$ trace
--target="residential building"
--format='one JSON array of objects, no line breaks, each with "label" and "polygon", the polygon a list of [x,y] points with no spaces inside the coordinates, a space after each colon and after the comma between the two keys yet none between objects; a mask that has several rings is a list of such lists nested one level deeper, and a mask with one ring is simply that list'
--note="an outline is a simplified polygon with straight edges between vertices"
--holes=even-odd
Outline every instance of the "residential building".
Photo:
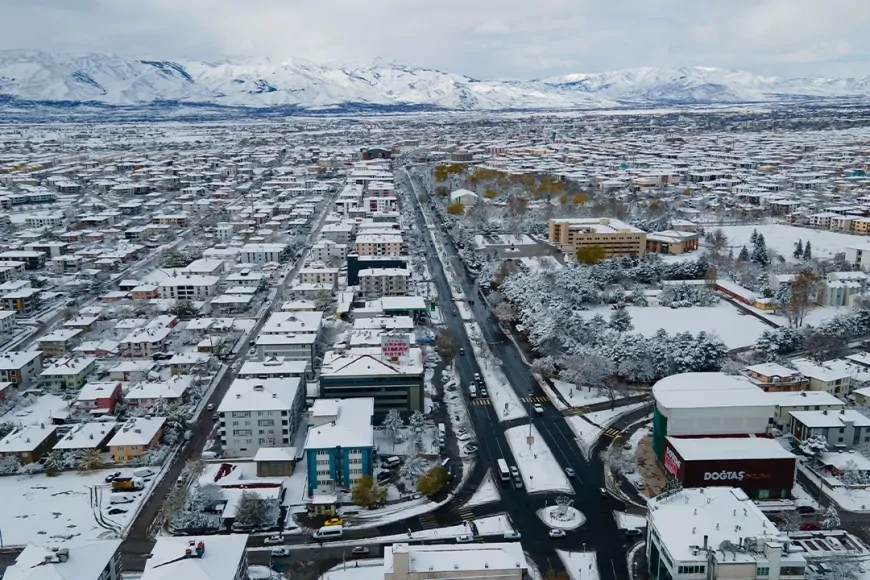
[{"label": "residential building", "polygon": [[646,251],[648,252],[669,255],[678,255],[697,250],[699,244],[700,234],[695,232],[680,231],[674,230],[667,230],[650,233],[646,237]]},{"label": "residential building", "polygon": [[17,428],[0,441],[0,458],[16,457],[21,464],[27,464],[35,462],[50,451],[57,440],[56,426],[43,423]]},{"label": "residential building", "polygon": [[191,274],[181,276],[166,277],[158,285],[158,294],[161,299],[189,300],[193,301],[204,300],[216,294],[218,289],[220,278],[216,276],[207,276]]},{"label": "residential building", "polygon": [[272,356],[260,361],[246,360],[237,373],[237,378],[266,379],[272,379],[296,377],[304,382],[310,363],[305,360],[291,360],[284,357],[276,357]]},{"label": "residential building", "polygon": [[845,246],[845,260],[854,266],[858,266],[865,272],[870,271],[870,244],[864,243]]},{"label": "residential building", "polygon": [[788,534],[777,530],[776,526],[742,490],[729,487],[686,488],[675,493],[663,494],[649,501],[647,517],[648,521],[646,551],[649,576],[652,580],[694,580],[700,578],[715,580],[735,578],[774,580],[798,580],[804,578],[806,560],[800,552],[786,549],[790,542]]},{"label": "residential building", "polygon": [[564,252],[573,255],[581,248],[599,247],[603,249],[605,258],[628,256],[638,257],[643,255],[646,250],[646,233],[619,220],[608,218],[573,218],[569,219],[550,219],[548,223],[549,231],[548,237],[549,241],[557,246]]},{"label": "residential building", "polygon": [[46,388],[58,390],[77,390],[84,386],[88,376],[96,369],[96,357],[73,357],[59,360],[48,366],[40,373],[41,381]]},{"label": "residential building", "polygon": [[405,336],[384,335],[381,346],[331,350],[326,353],[321,370],[320,380],[321,396],[327,398],[373,398],[376,421],[393,409],[397,409],[404,417],[423,409],[423,362],[420,348],[410,346],[410,340]]},{"label": "residential building", "polygon": [[20,315],[25,317],[33,315],[39,308],[40,302],[38,289],[28,287],[4,293],[0,296],[0,310],[9,311],[15,311]]},{"label": "residential building", "polygon": [[407,295],[408,291],[408,285],[411,275],[409,270],[393,268],[374,268],[361,270],[359,274],[360,290],[363,297],[367,299],[373,299],[385,296],[400,296]]},{"label": "residential building", "polygon": [[114,412],[116,404],[121,398],[121,382],[117,381],[100,382],[86,383],[79,392],[74,406],[78,411],[85,412],[95,415],[110,414]]},{"label": "residential building", "polygon": [[46,255],[44,252],[34,251],[12,250],[0,253],[0,261],[8,261],[23,262],[25,270],[37,270],[43,267],[46,261]]},{"label": "residential building", "polygon": [[222,448],[226,457],[253,457],[260,447],[284,447],[289,446],[298,428],[298,419],[305,402],[305,389],[301,387],[299,378],[284,378],[280,379],[235,379],[217,409],[220,420],[220,432]]},{"label": "residential building", "polygon": [[285,260],[289,247],[285,244],[270,244],[262,243],[260,244],[246,244],[241,247],[240,260],[242,263],[263,264],[269,262],[279,263]]},{"label": "residential building", "polygon": [[148,326],[134,330],[120,341],[119,345],[119,349],[122,355],[128,357],[151,357],[155,354],[164,350],[168,343],[170,335],[172,331],[171,327],[147,325]]},{"label": "residential building", "polygon": [[139,417],[129,419],[122,425],[109,442],[109,451],[116,463],[123,463],[142,455],[148,450],[158,445],[163,434],[163,430],[166,419],[162,417]]},{"label": "residential building", "polygon": [[767,399],[774,404],[774,413],[773,420],[780,429],[787,429],[791,419],[790,412],[795,411],[813,411],[826,410],[832,412],[837,412],[846,407],[844,402],[826,391],[784,391],[767,393]]},{"label": "residential building", "polygon": [[304,284],[324,284],[334,289],[338,283],[339,268],[330,268],[320,265],[301,268],[298,274],[298,281]]},{"label": "residential building", "polygon": [[159,536],[145,564],[145,569],[139,580],[249,580],[246,545],[248,540],[248,534],[232,534],[219,536],[211,535],[200,538],[184,536]]},{"label": "residential building", "polygon": [[404,269],[409,270],[409,262],[407,256],[359,256],[355,254],[350,254],[347,259],[347,282],[348,286],[355,286],[360,285],[359,274],[362,270],[369,269],[385,269],[389,268]]},{"label": "residential building", "polygon": [[397,256],[403,253],[403,239],[401,233],[391,234],[361,234],[356,237],[354,245],[354,253],[360,256]]},{"label": "residential building", "polygon": [[72,328],[59,328],[39,338],[37,343],[39,349],[44,353],[46,357],[60,357],[70,354],[75,346],[79,343],[84,335],[83,330]]},{"label": "residential building", "polygon": [[227,288],[240,287],[258,289],[265,287],[267,283],[266,277],[263,273],[257,272],[252,272],[250,269],[246,268],[238,272],[228,275],[223,282],[223,286]]},{"label": "residential building", "polygon": [[745,376],[757,386],[768,392],[801,391],[806,389],[809,384],[809,379],[796,370],[784,366],[776,363],[763,363],[750,366],[745,369],[742,374]]},{"label": "residential building", "polygon": [[314,262],[320,262],[329,265],[335,265],[335,261],[342,262],[346,259],[348,252],[348,245],[337,243],[327,239],[323,239],[313,245],[309,254],[310,259]]},{"label": "residential building", "polygon": [[75,424],[53,447],[53,451],[73,451],[93,450],[104,452],[108,450],[108,442],[113,436],[119,425],[119,423],[100,420]]},{"label": "residential building", "polygon": [[363,475],[373,475],[374,449],[374,432],[373,428],[374,400],[370,397],[350,399],[333,399],[324,397],[316,400],[311,407],[309,414],[309,426],[304,448],[305,454],[309,495],[334,493],[337,488],[348,489]]},{"label": "residential building", "polygon": [[[464,580],[489,578],[501,580],[522,580],[528,577],[528,567],[522,546],[519,542],[496,542],[469,546],[461,544],[417,545],[398,543],[384,546],[383,580]],[[579,577],[584,577],[581,570]]]},{"label": "residential building", "polygon": [[827,441],[830,448],[835,449],[849,448],[855,446],[870,443],[870,418],[853,409],[842,409],[838,411],[821,410],[817,411],[791,411],[788,432],[799,441],[803,441],[812,437],[820,437]]},{"label": "residential building", "polygon": [[853,366],[846,360],[830,360],[820,364],[804,358],[791,360],[791,362],[800,372],[809,379],[808,388],[815,391],[824,391],[836,395],[844,396],[850,391],[851,377],[855,371]]},{"label": "residential building", "polygon": [[0,383],[8,382],[13,384],[20,390],[27,390],[37,382],[37,378],[42,371],[42,363],[43,355],[41,351],[35,350],[33,351],[10,351],[0,352]]},{"label": "residential building", "polygon": [[0,335],[8,335],[14,332],[16,317],[16,313],[12,311],[0,310]]},{"label": "residential building", "polygon": [[55,546],[38,546],[30,543],[15,557],[15,563],[7,568],[3,577],[7,580],[121,580],[122,563],[121,558],[121,540],[67,540]]},{"label": "residential building", "polygon": [[175,374],[167,380],[152,380],[139,382],[129,388],[123,396],[124,401],[128,406],[149,409],[161,401],[172,404],[181,404],[184,399],[184,395],[191,385],[193,378],[187,375]]}]

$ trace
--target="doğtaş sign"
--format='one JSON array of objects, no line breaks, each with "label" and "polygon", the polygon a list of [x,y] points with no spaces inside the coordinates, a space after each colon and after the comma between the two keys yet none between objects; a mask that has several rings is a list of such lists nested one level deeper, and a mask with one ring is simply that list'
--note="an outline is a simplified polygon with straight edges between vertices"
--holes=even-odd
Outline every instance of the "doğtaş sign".
[{"label": "do\u011fta\u015f sign", "polygon": [[664,459],[664,466],[666,470],[676,477],[678,475],[680,468],[682,462],[676,455],[672,448],[667,448]]}]

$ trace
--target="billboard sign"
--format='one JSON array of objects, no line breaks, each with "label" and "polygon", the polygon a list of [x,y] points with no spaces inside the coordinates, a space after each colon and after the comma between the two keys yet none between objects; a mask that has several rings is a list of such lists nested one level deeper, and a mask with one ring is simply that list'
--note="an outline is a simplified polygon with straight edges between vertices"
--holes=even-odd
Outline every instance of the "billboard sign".
[{"label": "billboard sign", "polygon": [[383,356],[390,359],[396,359],[406,355],[410,347],[410,340],[407,335],[401,334],[403,335],[387,335],[383,337],[381,343]]},{"label": "billboard sign", "polygon": [[681,466],[681,461],[676,455],[672,448],[667,448],[664,459],[664,465],[665,469],[675,477],[677,477]]}]

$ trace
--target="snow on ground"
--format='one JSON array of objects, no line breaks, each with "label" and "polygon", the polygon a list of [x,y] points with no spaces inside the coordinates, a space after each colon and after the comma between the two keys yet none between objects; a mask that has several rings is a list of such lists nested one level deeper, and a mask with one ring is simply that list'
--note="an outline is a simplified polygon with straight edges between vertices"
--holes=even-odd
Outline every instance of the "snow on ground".
[{"label": "snow on ground", "polygon": [[[90,540],[117,537],[116,531],[123,531],[130,523],[139,506],[149,493],[152,483],[146,480],[144,491],[112,494],[110,486],[103,480],[116,469],[81,472],[64,472],[52,477],[42,474],[31,476],[9,476],[0,478],[0,497],[15,498],[15,501],[6,501],[0,509],[0,528],[5,546],[33,543],[40,545],[69,539]],[[131,503],[112,505],[109,500],[113,495],[133,498]],[[112,508],[124,509],[125,513],[108,516],[107,511]],[[123,469],[122,476],[132,476],[132,470]],[[103,525],[98,524],[98,516]]]},{"label": "snow on ground", "polygon": [[532,442],[530,447],[528,440],[530,428],[526,425],[509,428],[505,432],[506,438],[522,477],[527,493],[553,492],[574,493],[573,489],[565,474],[536,428],[532,426]]},{"label": "snow on ground", "polygon": [[350,562],[346,562],[337,565],[323,574],[319,580],[383,580],[384,576],[384,564],[383,559],[362,559]]},{"label": "snow on ground", "polygon": [[[837,503],[840,508],[847,511],[861,513],[865,513],[870,512],[870,489],[851,489],[838,483],[840,481],[832,476],[825,477],[826,483],[823,487],[824,494]],[[819,485],[819,479],[817,475],[805,467],[800,463],[798,469],[815,485]]]},{"label": "snow on ground", "polygon": [[[466,403],[464,398],[459,390],[461,388],[457,378],[453,366],[444,369],[442,373],[442,379],[446,379],[444,386],[444,397],[443,401],[447,408],[451,424],[454,432],[461,428],[465,428],[470,433],[474,435],[473,425],[469,419]],[[465,444],[460,446],[460,455],[464,457],[471,455],[464,451]]]},{"label": "snow on ground", "polygon": [[728,238],[729,244],[736,256],[744,244],[751,252],[752,246],[749,240],[754,230],[764,235],[767,248],[775,251],[783,256],[789,261],[793,261],[793,254],[795,246],[798,240],[811,242],[813,256],[817,258],[832,258],[836,253],[845,252],[846,245],[861,244],[866,238],[848,234],[822,230],[810,229],[778,224],[763,224],[761,225],[735,226],[725,226],[720,228]]},{"label": "snow on ground", "polygon": [[572,580],[599,580],[599,575],[596,556],[596,552],[573,552],[561,550],[556,550],[557,553]]},{"label": "snow on ground", "polygon": [[[579,387],[575,384],[560,380],[554,379],[552,382],[564,399],[569,402],[572,407],[588,406],[609,401],[606,395],[601,394],[599,390],[588,387]],[[624,397],[620,394],[617,400]],[[628,393],[625,395],[630,395],[635,393]]]},{"label": "snow on ground", "polygon": [[555,259],[549,256],[544,256],[542,257],[528,257],[519,259],[521,263],[533,272],[548,269],[556,269],[556,270],[564,268],[564,265],[560,263]]},{"label": "snow on ground", "polygon": [[646,528],[647,524],[646,518],[642,516],[618,511],[613,512],[618,528],[621,530],[630,530]]},{"label": "snow on ground", "polygon": [[585,515],[574,507],[566,506],[564,515],[559,515],[563,508],[557,505],[552,505],[536,511],[538,516],[548,527],[555,529],[573,530],[578,528],[583,525],[586,521]]},{"label": "snow on ground", "polygon": [[588,458],[589,453],[601,435],[602,430],[606,429],[622,416],[650,404],[646,402],[640,402],[617,408],[589,413],[582,416],[569,416],[565,418],[569,426],[575,434],[578,440],[578,444],[584,456]]},{"label": "snow on ground", "polygon": [[[403,456],[409,456],[416,455],[417,451],[414,447],[414,440],[408,427],[404,427],[398,431],[398,439],[394,442],[387,431],[381,427],[375,427],[374,432],[374,440],[376,452],[381,455],[387,454]],[[428,424],[424,426],[423,437],[423,444],[422,453],[438,453],[438,435],[437,426]]]},{"label": "snow on ground", "polygon": [[51,423],[51,418],[55,412],[69,413],[68,402],[58,396],[50,394],[30,395],[21,397],[19,403],[9,411],[0,417],[0,422],[14,422],[24,426],[41,423]]},{"label": "snow on ground", "polygon": [[467,321],[474,320],[474,314],[467,302],[463,301],[457,301],[455,305],[462,320]]},{"label": "snow on ground", "polygon": [[[647,337],[653,336],[659,329],[664,328],[671,334],[687,331],[696,334],[701,331],[718,335],[730,350],[754,344],[764,330],[769,329],[766,324],[752,316],[738,314],[737,308],[723,300],[717,306],[681,308],[627,306],[626,309],[631,316],[635,332]],[[610,314],[610,308],[601,307],[579,312],[586,320],[598,314],[608,318]]]},{"label": "snow on ground", "polygon": [[489,396],[500,422],[526,417],[527,413],[522,402],[508,381],[500,367],[496,363],[497,359],[492,354],[483,337],[482,332],[477,322],[465,323],[465,328],[472,346],[476,360],[481,370],[481,374],[487,388]]},{"label": "snow on ground", "polygon": [[482,482],[469,500],[463,506],[469,508],[490,503],[496,502],[500,500],[500,493],[492,475],[491,471],[488,471]]},{"label": "snow on ground", "polygon": [[818,510],[820,506],[815,498],[811,496],[807,490],[799,483],[795,482],[792,488],[792,495],[796,506],[809,506]]}]

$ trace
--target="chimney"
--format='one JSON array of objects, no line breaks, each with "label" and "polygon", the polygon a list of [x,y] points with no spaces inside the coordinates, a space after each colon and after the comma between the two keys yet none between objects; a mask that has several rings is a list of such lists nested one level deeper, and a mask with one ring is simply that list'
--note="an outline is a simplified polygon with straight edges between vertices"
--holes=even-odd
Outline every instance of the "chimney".
[{"label": "chimney", "polygon": [[708,548],[708,537],[709,536],[705,535],[703,537],[703,549],[706,551]]}]

